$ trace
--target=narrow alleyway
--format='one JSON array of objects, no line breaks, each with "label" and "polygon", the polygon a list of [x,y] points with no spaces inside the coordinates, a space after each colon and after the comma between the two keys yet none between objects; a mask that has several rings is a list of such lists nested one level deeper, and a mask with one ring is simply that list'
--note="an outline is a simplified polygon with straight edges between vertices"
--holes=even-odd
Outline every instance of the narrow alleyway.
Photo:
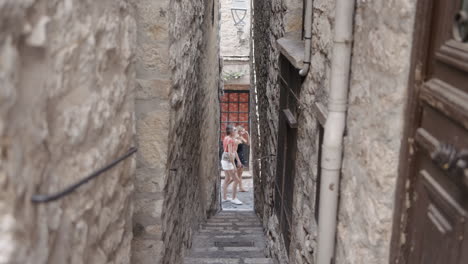
[{"label": "narrow alleyway", "polygon": [[191,251],[188,254],[184,261],[185,264],[200,264],[204,263],[217,264],[246,264],[250,263],[261,264],[274,263],[272,259],[265,257],[265,239],[263,233],[263,229],[257,217],[253,211],[249,212],[223,211],[209,219],[207,223],[203,224],[200,229],[198,234],[194,237]]}]

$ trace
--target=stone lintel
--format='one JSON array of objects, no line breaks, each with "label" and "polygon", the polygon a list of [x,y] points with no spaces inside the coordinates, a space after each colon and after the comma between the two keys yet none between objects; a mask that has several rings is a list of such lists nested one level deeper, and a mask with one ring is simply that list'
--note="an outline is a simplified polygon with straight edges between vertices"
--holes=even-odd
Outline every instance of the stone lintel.
[{"label": "stone lintel", "polygon": [[224,90],[249,90],[250,88],[250,84],[225,84],[224,86]]},{"label": "stone lintel", "polygon": [[240,63],[244,63],[249,64],[250,60],[250,56],[223,56],[223,61],[225,64],[228,63],[235,63],[233,64]]},{"label": "stone lintel", "polygon": [[303,65],[304,53],[304,41],[295,38],[289,37],[285,37],[277,40],[278,47],[281,53],[282,54],[289,60],[294,67],[298,69],[302,69]]}]

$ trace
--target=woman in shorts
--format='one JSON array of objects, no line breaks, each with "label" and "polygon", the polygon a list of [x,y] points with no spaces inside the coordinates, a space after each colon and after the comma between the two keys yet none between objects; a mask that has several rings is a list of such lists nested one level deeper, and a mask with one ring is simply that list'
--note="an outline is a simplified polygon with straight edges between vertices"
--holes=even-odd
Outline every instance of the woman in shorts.
[{"label": "woman in shorts", "polygon": [[[242,203],[237,197],[237,186],[240,181],[236,172],[236,160],[240,164],[239,158],[237,152],[237,143],[235,138],[237,137],[237,129],[230,125],[227,125],[226,132],[227,136],[223,140],[223,151],[221,162],[222,168],[225,172],[225,179],[223,187],[223,202],[229,201],[237,205],[241,205]],[[232,199],[228,199],[227,192],[228,186],[230,182],[233,182],[233,194]]]}]

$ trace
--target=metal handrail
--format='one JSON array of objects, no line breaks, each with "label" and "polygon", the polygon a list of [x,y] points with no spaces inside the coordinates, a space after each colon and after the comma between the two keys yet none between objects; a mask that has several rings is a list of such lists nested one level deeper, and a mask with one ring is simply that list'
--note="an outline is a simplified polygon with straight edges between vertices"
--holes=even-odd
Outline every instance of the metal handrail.
[{"label": "metal handrail", "polygon": [[264,156],[255,160],[259,161],[264,160],[264,159],[276,157],[276,155],[274,154],[269,154],[271,155]]},{"label": "metal handrail", "polygon": [[47,195],[41,194],[37,194],[32,196],[31,201],[34,203],[45,203],[57,200],[75,191],[78,187],[97,177],[103,173],[109,170],[115,166],[122,161],[126,159],[138,151],[137,147],[131,147],[127,153],[120,157],[104,167],[94,172],[88,176],[81,180],[73,184],[61,191],[54,194]]}]

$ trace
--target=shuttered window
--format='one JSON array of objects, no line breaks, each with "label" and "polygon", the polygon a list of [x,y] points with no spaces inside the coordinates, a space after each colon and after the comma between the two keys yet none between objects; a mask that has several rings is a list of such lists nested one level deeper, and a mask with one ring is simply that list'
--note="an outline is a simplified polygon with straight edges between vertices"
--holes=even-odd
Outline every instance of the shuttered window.
[{"label": "shuttered window", "polygon": [[282,232],[286,248],[289,249],[291,238],[291,230],[293,206],[295,170],[297,146],[297,119],[299,107],[298,96],[300,91],[300,87],[302,83],[302,77],[298,75],[298,70],[293,67],[286,58],[280,56],[280,101],[279,116],[278,137],[277,168],[275,182],[275,210],[280,223],[280,228]]}]

